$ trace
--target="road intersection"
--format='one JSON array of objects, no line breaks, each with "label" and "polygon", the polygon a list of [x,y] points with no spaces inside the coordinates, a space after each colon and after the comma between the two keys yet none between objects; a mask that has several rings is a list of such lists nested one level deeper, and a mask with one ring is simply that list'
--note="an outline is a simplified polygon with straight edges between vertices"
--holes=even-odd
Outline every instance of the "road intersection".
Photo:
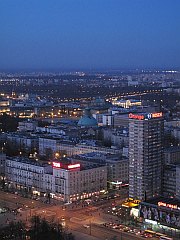
[{"label": "road intersection", "polygon": [[[67,231],[72,232],[74,235],[79,237],[81,235],[81,239],[100,239],[104,240],[107,239],[109,240],[115,237],[118,240],[130,240],[133,238],[134,240],[139,239],[143,239],[142,237],[134,235],[134,236],[130,233],[125,232],[121,232],[118,230],[107,228],[103,226],[103,223],[110,221],[118,221],[118,218],[107,214],[104,214],[102,208],[111,205],[111,201],[103,202],[99,205],[92,206],[82,203],[77,204],[63,205],[63,203],[54,202],[50,204],[44,203],[39,199],[38,201],[27,198],[22,197],[11,193],[0,191],[0,206],[5,207],[11,209],[11,212],[6,213],[0,215],[0,222],[1,226],[8,224],[11,220],[15,221],[22,220],[28,222],[31,217],[35,215],[38,215],[45,218],[49,221],[56,221],[60,223],[64,226]],[[13,211],[19,209],[19,212]],[[86,238],[82,237],[86,235]],[[123,200],[119,200],[120,202]]]}]

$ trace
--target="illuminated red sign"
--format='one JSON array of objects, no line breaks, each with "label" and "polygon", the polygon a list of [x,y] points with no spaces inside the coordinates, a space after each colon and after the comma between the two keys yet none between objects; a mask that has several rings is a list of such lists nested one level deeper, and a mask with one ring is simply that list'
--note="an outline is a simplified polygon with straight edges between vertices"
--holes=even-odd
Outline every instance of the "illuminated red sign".
[{"label": "illuminated red sign", "polygon": [[78,163],[79,164],[74,164],[68,165],[68,169],[80,168],[80,164]]},{"label": "illuminated red sign", "polygon": [[70,165],[59,163],[61,162],[53,162],[52,164],[53,168],[57,168],[60,169],[58,168],[69,170],[73,169],[80,168],[80,164],[79,163],[77,164],[70,164]]},{"label": "illuminated red sign", "polygon": [[157,118],[162,117],[163,113],[162,115],[162,112],[158,112],[156,113],[152,113],[152,118]]},{"label": "illuminated red sign", "polygon": [[52,164],[54,168],[61,168],[61,164],[58,162],[53,162]]},{"label": "illuminated red sign", "polygon": [[159,118],[163,116],[163,113],[162,112],[159,112],[155,113],[151,113],[147,114],[147,116],[142,115],[138,115],[131,113],[129,114],[129,118],[134,119],[141,120],[155,118]]},{"label": "illuminated red sign", "polygon": [[174,209],[178,209],[178,206],[176,205],[166,203],[162,202],[158,202],[158,206],[168,207],[169,208]]},{"label": "illuminated red sign", "polygon": [[143,115],[137,115],[130,113],[129,116],[129,118],[133,119],[142,120],[145,118]]}]

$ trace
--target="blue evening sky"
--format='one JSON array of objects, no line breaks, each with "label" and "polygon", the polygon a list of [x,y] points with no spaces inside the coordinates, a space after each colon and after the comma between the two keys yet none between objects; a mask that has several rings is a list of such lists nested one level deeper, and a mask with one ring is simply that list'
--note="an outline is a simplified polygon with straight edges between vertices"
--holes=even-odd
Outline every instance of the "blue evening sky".
[{"label": "blue evening sky", "polygon": [[116,69],[125,68],[148,67],[180,67],[180,0],[0,0],[0,70],[5,69],[79,69],[113,68]]}]

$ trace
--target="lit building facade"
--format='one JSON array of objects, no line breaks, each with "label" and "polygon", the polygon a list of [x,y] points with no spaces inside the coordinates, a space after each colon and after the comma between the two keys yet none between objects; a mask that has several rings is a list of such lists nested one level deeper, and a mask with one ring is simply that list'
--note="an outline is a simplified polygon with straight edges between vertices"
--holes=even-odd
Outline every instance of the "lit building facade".
[{"label": "lit building facade", "polygon": [[89,198],[100,195],[100,193],[102,193],[106,192],[107,188],[107,168],[106,166],[102,166],[90,167],[92,166],[82,168],[80,164],[78,163],[68,165],[64,165],[58,162],[58,163],[54,162],[53,165],[53,175],[55,179],[55,191],[56,197],[66,202]]},{"label": "lit building facade", "polygon": [[130,99],[126,100],[122,99],[121,100],[117,100],[112,102],[113,105],[115,105],[125,108],[129,108],[135,106],[141,106],[141,104],[142,104],[140,100]]},{"label": "lit building facade", "polygon": [[48,194],[52,197],[61,201],[67,202],[76,200],[89,198],[100,195],[102,193],[106,192],[107,188],[107,166],[91,166],[83,167],[78,163],[70,163],[52,162],[52,165],[48,164],[41,164],[35,161],[18,157],[13,158],[7,157],[5,163],[5,173],[6,181],[9,186],[14,189],[24,189],[27,191],[37,195],[42,195],[44,196]]},{"label": "lit building facade", "polygon": [[177,237],[177,239],[179,239],[180,233],[180,202],[178,199],[170,198],[156,197],[144,202],[140,202],[139,209],[139,216],[143,222],[145,226],[143,227],[147,228],[151,228],[151,229],[156,231],[160,229],[162,229],[165,234],[167,233],[169,234],[170,233]]},{"label": "lit building facade", "polygon": [[108,187],[113,189],[117,189],[117,190],[122,186],[124,186],[128,184],[129,167],[129,163],[128,158],[122,157],[124,158],[119,157],[119,155],[107,154],[92,152],[91,153],[83,154],[74,156],[71,158],[72,162],[77,162],[81,163],[82,166],[92,166],[92,165],[96,166],[99,164],[106,166],[107,166],[107,175]]},{"label": "lit building facade", "polygon": [[149,199],[160,194],[162,189],[162,176],[163,154],[163,146],[162,142],[163,136],[163,123],[162,112],[158,113],[136,114],[129,113],[129,117],[129,197],[134,198],[141,200]]},{"label": "lit building facade", "polygon": [[40,164],[36,161],[32,161],[28,159],[20,157],[8,157],[6,158],[5,167],[5,176],[7,181],[11,186],[12,188],[19,189],[25,188],[27,191],[31,191],[36,194],[36,193],[44,191],[43,186],[43,181],[44,175],[48,173],[51,174],[52,172],[51,166],[50,166],[46,164]]}]

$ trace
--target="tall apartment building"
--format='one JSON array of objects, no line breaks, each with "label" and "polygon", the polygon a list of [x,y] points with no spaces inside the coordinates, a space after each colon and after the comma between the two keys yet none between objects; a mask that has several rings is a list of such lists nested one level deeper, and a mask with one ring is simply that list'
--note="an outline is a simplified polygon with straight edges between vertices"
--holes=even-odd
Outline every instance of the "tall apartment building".
[{"label": "tall apartment building", "polygon": [[161,111],[157,113],[153,113],[135,114],[130,113],[129,116],[129,197],[136,198],[142,200],[148,199],[155,196],[161,194],[162,186],[162,176],[163,154],[163,146],[162,142],[164,125]]}]

